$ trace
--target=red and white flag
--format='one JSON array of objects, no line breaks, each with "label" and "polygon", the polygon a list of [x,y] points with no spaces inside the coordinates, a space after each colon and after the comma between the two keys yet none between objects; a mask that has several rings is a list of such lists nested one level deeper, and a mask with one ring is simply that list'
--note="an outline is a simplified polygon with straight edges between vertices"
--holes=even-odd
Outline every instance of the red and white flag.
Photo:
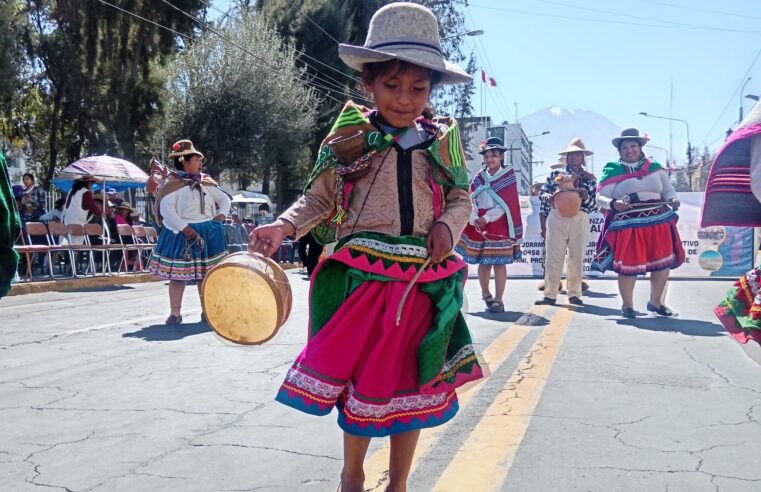
[{"label": "red and white flag", "polygon": [[483,69],[482,68],[481,73],[482,83],[486,85],[494,87],[497,86],[496,80],[492,77],[489,77]]}]

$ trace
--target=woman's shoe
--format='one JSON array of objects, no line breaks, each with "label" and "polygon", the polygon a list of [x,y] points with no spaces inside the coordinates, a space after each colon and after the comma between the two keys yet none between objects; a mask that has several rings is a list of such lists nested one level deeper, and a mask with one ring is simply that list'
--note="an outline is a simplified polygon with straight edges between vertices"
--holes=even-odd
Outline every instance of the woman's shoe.
[{"label": "woman's shoe", "polygon": [[569,298],[569,303],[578,306],[583,306],[584,303],[583,302],[581,298],[574,296],[573,296]]},{"label": "woman's shoe", "polygon": [[494,300],[489,308],[489,311],[492,312],[496,313],[500,313],[504,312],[504,303],[500,300]]},{"label": "woman's shoe", "polygon": [[623,306],[622,311],[622,316],[625,318],[632,319],[636,318],[636,313],[634,309],[630,307],[628,308]]},{"label": "woman's shoe", "polygon": [[176,315],[170,314],[170,316],[166,319],[165,324],[168,325],[177,324],[181,324],[182,322],[182,315],[174,316]]},{"label": "woman's shoe", "polygon": [[556,305],[556,300],[551,298],[545,297],[543,297],[543,299],[538,300],[534,302],[534,305]]},{"label": "woman's shoe", "polygon": [[667,317],[673,317],[677,315],[677,314],[673,312],[670,308],[663,304],[657,308],[653,304],[649,302],[647,304],[647,310],[655,313],[660,316]]}]

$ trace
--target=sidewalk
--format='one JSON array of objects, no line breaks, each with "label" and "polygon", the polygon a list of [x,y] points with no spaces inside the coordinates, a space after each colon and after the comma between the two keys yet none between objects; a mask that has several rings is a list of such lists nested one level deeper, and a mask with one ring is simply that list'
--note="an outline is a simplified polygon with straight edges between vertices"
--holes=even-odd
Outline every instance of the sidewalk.
[{"label": "sidewalk", "polygon": [[[88,289],[105,287],[115,285],[134,284],[141,283],[165,281],[149,273],[123,273],[110,275],[93,277],[84,277],[69,279],[60,279],[52,280],[48,278],[44,280],[14,283],[8,296],[14,296],[35,293],[58,292],[67,292]],[[280,266],[285,270],[300,268],[300,265],[295,263],[281,263]]]}]

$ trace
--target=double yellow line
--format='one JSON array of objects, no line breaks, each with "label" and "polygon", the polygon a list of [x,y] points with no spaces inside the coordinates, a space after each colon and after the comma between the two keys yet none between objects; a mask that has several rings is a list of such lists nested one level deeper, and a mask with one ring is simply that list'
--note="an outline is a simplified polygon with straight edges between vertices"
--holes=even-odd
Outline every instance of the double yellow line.
[{"label": "double yellow line", "polygon": [[[547,379],[573,314],[572,310],[560,308],[555,311],[550,322],[525,356],[481,419],[457,452],[456,457],[443,472],[433,489],[440,492],[470,490],[486,491],[498,489],[506,478],[542,393]],[[482,359],[495,373],[532,329],[528,326],[514,324],[492,342],[482,353]],[[388,442],[365,462],[366,485],[370,486],[370,490],[384,490],[388,476],[389,449]],[[412,467],[413,471],[446,432],[450,425],[458,425],[456,418],[446,424],[423,432],[418,445]],[[481,386],[473,386],[458,395],[460,407],[465,408]],[[548,310],[547,306],[535,306],[528,313],[542,317]]]}]

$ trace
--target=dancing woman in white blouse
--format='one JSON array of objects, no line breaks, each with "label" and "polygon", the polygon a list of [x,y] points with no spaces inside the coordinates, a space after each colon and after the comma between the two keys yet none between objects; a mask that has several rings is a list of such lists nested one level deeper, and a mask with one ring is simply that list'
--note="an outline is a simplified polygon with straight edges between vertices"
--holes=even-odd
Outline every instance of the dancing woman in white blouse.
[{"label": "dancing woman in white blouse", "polygon": [[[181,308],[186,282],[196,281],[200,295],[201,282],[207,273],[227,255],[227,248],[223,226],[223,222],[230,209],[230,197],[207,175],[201,173],[204,156],[194,148],[191,140],[180,140],[174,144],[169,155],[177,171],[171,173],[156,194],[155,213],[157,221],[162,227],[161,232],[149,264],[149,270],[161,278],[169,280],[170,314],[165,324],[178,324],[182,322]],[[201,320],[205,322],[205,313]]]}]

